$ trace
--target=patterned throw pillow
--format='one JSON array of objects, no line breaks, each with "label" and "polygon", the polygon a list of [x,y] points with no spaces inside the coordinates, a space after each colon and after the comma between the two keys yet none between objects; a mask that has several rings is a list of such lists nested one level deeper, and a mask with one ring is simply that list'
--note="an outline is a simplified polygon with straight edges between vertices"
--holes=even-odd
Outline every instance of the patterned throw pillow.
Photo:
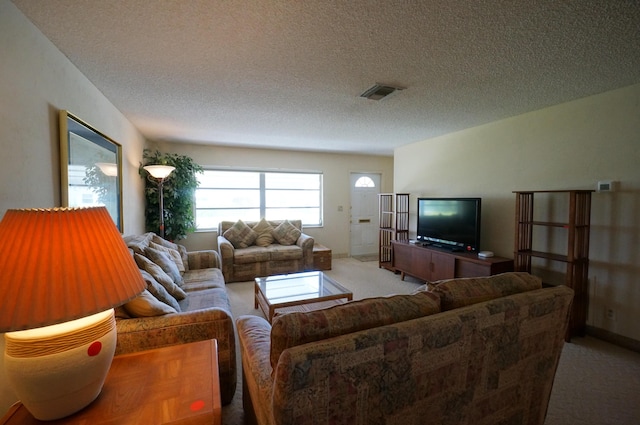
[{"label": "patterned throw pillow", "polygon": [[275,369],[282,351],[291,347],[376,327],[413,319],[433,314],[440,312],[440,297],[425,291],[408,295],[395,295],[386,297],[370,298],[354,301],[328,308],[309,312],[298,312],[283,314],[274,318],[271,333],[271,350],[270,354],[271,366]]},{"label": "patterned throw pillow", "polygon": [[152,234],[152,241],[155,243],[171,249],[177,250],[180,253],[185,270],[185,271],[189,269],[188,264],[188,254],[186,249],[183,245],[179,245],[162,238],[155,234]]},{"label": "patterned throw pillow", "polygon": [[181,311],[180,306],[174,296],[170,295],[166,288],[159,283],[151,274],[141,269],[141,273],[143,278],[147,284],[146,290],[158,300],[166,304],[171,307],[177,311]]},{"label": "patterned throw pillow", "polygon": [[158,300],[148,291],[145,290],[135,298],[127,303],[123,305],[124,310],[132,317],[144,317],[157,316],[172,313],[176,313],[176,310],[164,303]]},{"label": "patterned throw pillow", "polygon": [[184,272],[185,270],[184,262],[180,253],[177,249],[173,249],[156,243],[152,241],[149,244],[149,248],[164,252],[164,253],[168,254],[172,261],[176,264],[177,268],[180,273]]},{"label": "patterned throw pillow", "polygon": [[174,282],[179,285],[183,282],[183,278],[176,264],[170,256],[170,255],[162,251],[150,247],[146,247],[144,253],[145,256],[156,264],[161,267],[164,272],[169,275]]},{"label": "patterned throw pillow", "polygon": [[242,248],[246,248],[252,245],[256,239],[257,234],[254,230],[241,220],[238,220],[235,224],[223,233],[224,237],[231,242],[235,249]]},{"label": "patterned throw pillow", "polygon": [[274,239],[272,232],[273,232],[273,226],[267,221],[263,217],[253,228],[254,232],[256,232],[257,236],[255,243],[256,246],[265,247],[273,243]]},{"label": "patterned throw pillow", "polygon": [[154,235],[151,231],[141,235],[133,235],[124,237],[127,247],[131,249],[136,253],[143,254],[145,249],[149,245],[149,241],[151,241]]},{"label": "patterned throw pillow", "polygon": [[149,259],[141,255],[136,253],[134,258],[139,268],[147,272],[171,294],[175,299],[180,300],[186,298],[186,293],[173,281],[171,277],[164,272],[162,268]]},{"label": "patterned throw pillow", "polygon": [[284,245],[292,245],[296,243],[302,232],[287,220],[285,220],[279,225],[274,229],[272,233],[274,238],[279,244]]}]

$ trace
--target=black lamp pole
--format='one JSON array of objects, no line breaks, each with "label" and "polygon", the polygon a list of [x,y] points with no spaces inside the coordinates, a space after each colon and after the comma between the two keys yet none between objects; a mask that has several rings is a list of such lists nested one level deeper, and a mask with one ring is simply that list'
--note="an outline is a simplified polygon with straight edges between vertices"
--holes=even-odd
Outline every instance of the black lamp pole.
[{"label": "black lamp pole", "polygon": [[160,178],[157,183],[158,184],[159,202],[160,225],[159,227],[160,235],[161,238],[164,238],[165,234],[164,218],[163,197],[163,188],[164,178]]}]

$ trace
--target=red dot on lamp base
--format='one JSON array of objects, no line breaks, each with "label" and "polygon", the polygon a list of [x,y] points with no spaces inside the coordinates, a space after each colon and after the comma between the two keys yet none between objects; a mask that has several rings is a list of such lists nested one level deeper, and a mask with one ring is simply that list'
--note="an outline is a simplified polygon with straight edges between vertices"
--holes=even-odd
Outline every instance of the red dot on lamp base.
[{"label": "red dot on lamp base", "polygon": [[97,341],[92,343],[89,347],[86,353],[90,356],[94,356],[98,355],[101,351],[102,347],[102,343],[99,341]]}]

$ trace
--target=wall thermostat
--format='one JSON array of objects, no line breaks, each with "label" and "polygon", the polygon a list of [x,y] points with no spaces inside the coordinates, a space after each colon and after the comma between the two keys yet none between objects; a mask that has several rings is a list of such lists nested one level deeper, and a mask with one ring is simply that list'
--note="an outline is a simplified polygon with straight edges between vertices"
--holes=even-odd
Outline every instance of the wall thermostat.
[{"label": "wall thermostat", "polygon": [[601,180],[603,181],[598,181],[597,186],[597,192],[610,192],[614,190],[614,182],[611,180]]}]

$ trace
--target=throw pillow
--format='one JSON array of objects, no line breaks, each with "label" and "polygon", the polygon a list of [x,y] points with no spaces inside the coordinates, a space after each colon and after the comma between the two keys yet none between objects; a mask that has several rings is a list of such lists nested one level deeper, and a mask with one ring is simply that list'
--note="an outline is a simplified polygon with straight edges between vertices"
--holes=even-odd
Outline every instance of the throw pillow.
[{"label": "throw pillow", "polygon": [[188,270],[188,254],[186,248],[182,245],[176,244],[158,236],[159,235],[153,234],[152,237],[152,241],[155,243],[171,249],[177,250],[180,254],[185,270]]},{"label": "throw pillow", "polygon": [[273,237],[279,244],[284,245],[292,245],[296,243],[302,232],[287,220],[285,220],[273,230]]},{"label": "throw pillow", "polygon": [[124,305],[121,305],[114,308],[114,315],[116,319],[127,319],[133,317],[124,309]]},{"label": "throw pillow", "polygon": [[155,298],[164,303],[168,305],[177,311],[182,311],[175,297],[170,294],[169,293],[164,286],[163,286],[149,273],[141,269],[141,273],[143,278],[147,284],[147,289]]},{"label": "throw pillow", "polygon": [[224,237],[231,242],[235,249],[242,248],[247,248],[253,244],[257,236],[256,232],[240,219],[236,223],[223,233]]},{"label": "throw pillow", "polygon": [[386,297],[370,298],[351,302],[324,309],[308,312],[295,312],[274,317],[271,332],[271,350],[270,355],[271,365],[274,371],[282,351],[291,347],[376,327],[413,319],[440,312],[440,300],[438,296],[429,292],[421,292],[409,295],[395,295]]},{"label": "throw pillow", "polygon": [[167,273],[176,284],[180,284],[183,282],[183,278],[176,264],[168,254],[162,251],[150,247],[146,247],[144,253],[145,256],[156,264],[161,267],[164,272]]},{"label": "throw pillow", "polygon": [[142,255],[136,253],[134,257],[137,264],[140,269],[146,271],[172,295],[175,299],[180,300],[186,298],[186,293],[173,281],[171,277],[164,272],[161,267]]},{"label": "throw pillow", "polygon": [[168,254],[172,261],[176,264],[177,268],[180,273],[184,272],[185,270],[184,262],[180,253],[177,249],[170,248],[163,245],[158,244],[152,241],[151,241],[148,247]]},{"label": "throw pillow", "polygon": [[254,232],[256,232],[257,236],[255,242],[255,246],[265,247],[273,243],[274,239],[272,232],[273,232],[273,226],[267,221],[263,217],[253,228]]},{"label": "throw pillow", "polygon": [[123,305],[124,310],[132,317],[146,317],[162,315],[170,313],[176,313],[176,310],[164,303],[158,300],[148,291],[145,290],[132,300]]},{"label": "throw pillow", "polygon": [[527,291],[538,289],[542,288],[542,282],[540,278],[525,272],[511,272],[487,277],[465,278],[461,278],[445,280],[438,282],[434,282],[428,290],[440,296],[443,311],[449,310],[490,300]]},{"label": "throw pillow", "polygon": [[132,249],[135,253],[143,254],[145,248],[148,246],[154,235],[151,231],[141,235],[133,235],[124,237],[124,241],[126,242],[127,247]]}]

